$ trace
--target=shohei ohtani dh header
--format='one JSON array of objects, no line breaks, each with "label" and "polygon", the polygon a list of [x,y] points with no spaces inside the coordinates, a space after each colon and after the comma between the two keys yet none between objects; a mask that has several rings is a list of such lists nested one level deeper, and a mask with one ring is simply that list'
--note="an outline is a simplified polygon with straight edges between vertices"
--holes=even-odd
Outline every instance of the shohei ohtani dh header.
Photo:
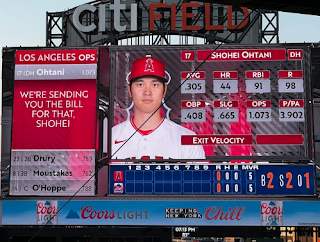
[{"label": "shohei ohtani dh header", "polygon": [[197,55],[198,61],[253,61],[286,61],[286,49],[231,49],[227,49],[225,50],[198,50]]}]

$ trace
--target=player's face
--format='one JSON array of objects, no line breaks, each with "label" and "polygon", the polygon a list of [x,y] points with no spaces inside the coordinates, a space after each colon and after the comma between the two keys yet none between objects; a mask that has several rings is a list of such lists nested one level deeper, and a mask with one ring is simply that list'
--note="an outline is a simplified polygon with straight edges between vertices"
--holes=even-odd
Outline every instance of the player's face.
[{"label": "player's face", "polygon": [[147,113],[151,114],[160,107],[162,100],[166,93],[167,85],[163,85],[163,83],[156,78],[152,77],[143,77],[133,82],[131,86],[131,93],[129,88],[129,94],[132,98],[134,103],[134,107],[138,112]]}]

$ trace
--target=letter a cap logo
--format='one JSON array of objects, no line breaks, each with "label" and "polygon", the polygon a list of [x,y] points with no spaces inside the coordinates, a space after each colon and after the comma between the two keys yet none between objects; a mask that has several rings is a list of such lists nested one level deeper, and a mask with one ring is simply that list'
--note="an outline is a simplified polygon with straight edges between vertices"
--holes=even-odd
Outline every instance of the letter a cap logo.
[{"label": "letter a cap logo", "polygon": [[146,63],[144,72],[154,72],[153,61],[151,57],[152,56],[146,56],[150,58],[146,59]]},{"label": "letter a cap logo", "polygon": [[123,181],[123,171],[114,171],[114,181]]}]

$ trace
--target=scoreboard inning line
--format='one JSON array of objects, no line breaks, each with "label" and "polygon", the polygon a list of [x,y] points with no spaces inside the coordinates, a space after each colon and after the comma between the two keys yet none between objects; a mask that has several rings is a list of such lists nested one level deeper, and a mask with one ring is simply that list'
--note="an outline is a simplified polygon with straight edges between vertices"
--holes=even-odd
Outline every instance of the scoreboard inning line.
[{"label": "scoreboard inning line", "polygon": [[247,165],[201,164],[141,164],[119,165],[115,164],[110,164],[109,187],[110,194],[115,195],[200,195],[300,195],[314,195],[314,165],[283,165],[277,164],[269,165],[245,164]]}]

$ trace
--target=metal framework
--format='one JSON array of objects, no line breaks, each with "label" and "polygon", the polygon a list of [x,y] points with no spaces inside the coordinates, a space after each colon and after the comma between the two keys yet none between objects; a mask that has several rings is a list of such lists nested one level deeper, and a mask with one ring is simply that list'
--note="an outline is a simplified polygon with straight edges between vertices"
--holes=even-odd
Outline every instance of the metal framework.
[{"label": "metal framework", "polygon": [[[230,34],[227,30],[222,34],[221,32],[212,30],[208,31],[203,28],[198,31],[183,31],[171,30],[170,21],[170,10],[163,9],[162,14],[164,18],[155,22],[156,31],[151,32],[145,27],[149,11],[148,0],[142,0],[137,2],[138,6],[138,24],[139,26],[137,31],[130,31],[118,32],[111,28],[104,33],[84,34],[77,30],[72,21],[72,17],[74,9],[62,12],[47,12],[46,29],[46,46],[50,47],[69,46],[108,45],[166,45],[177,44],[181,45],[192,44],[240,43],[246,42],[247,43],[279,43],[279,30],[278,11],[262,10],[251,10],[249,25],[242,31],[236,31]],[[211,5],[211,8],[218,13],[218,16],[212,17],[210,21],[223,25],[227,23],[228,17],[226,11],[221,10],[223,5]],[[187,25],[200,25],[204,22],[205,7],[205,3],[200,3],[201,6],[192,20]],[[97,14],[87,13],[82,20],[90,24],[97,20]],[[121,9],[121,17],[125,24],[130,25],[130,12]],[[232,20],[239,24],[243,19],[243,15],[238,15],[236,11]],[[179,0],[176,4],[176,13],[181,11],[183,0]],[[111,26],[112,20],[111,14],[106,20],[106,26]],[[256,33],[258,31],[258,39],[250,41],[252,38],[252,33]],[[182,19],[177,16],[177,25],[181,25]]]},{"label": "metal framework", "polygon": [[259,20],[260,24],[260,28],[259,37],[260,43],[279,43],[279,18],[278,11],[262,10],[257,10],[260,11],[260,16]]}]

